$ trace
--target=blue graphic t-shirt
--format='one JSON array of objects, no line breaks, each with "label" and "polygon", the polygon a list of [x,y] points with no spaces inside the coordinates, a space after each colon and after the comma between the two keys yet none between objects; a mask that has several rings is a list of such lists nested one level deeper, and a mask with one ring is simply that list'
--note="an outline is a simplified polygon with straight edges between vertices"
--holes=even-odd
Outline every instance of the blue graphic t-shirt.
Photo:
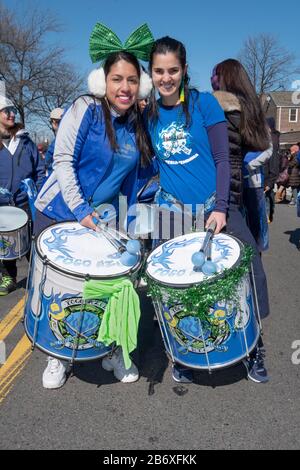
[{"label": "blue graphic t-shirt", "polygon": [[183,204],[192,204],[194,212],[196,204],[204,204],[213,194],[216,190],[216,170],[206,129],[208,127],[226,121],[224,113],[216,99],[209,93],[200,93],[192,91],[190,97],[189,111],[191,116],[191,125],[185,129],[185,117],[181,105],[172,107],[163,106],[160,99],[158,103],[159,109],[159,118],[155,124],[148,122],[148,129],[159,164],[161,188],[171,194]]}]

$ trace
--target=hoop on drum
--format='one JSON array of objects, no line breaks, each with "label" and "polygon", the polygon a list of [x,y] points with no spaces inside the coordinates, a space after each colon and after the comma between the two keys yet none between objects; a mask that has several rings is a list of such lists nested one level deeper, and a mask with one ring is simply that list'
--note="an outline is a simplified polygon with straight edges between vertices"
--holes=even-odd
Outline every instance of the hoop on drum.
[{"label": "hoop on drum", "polygon": [[12,206],[2,206],[0,209],[0,260],[7,260],[7,261],[19,259],[29,251],[30,247],[30,241],[29,230],[28,217],[25,211],[19,208]]},{"label": "hoop on drum", "polygon": [[[260,334],[260,328],[255,314],[252,290],[248,272],[248,265],[242,269],[244,246],[239,240],[231,236],[223,234],[215,235],[212,241],[210,256],[216,267],[216,274],[207,277],[199,270],[194,268],[192,261],[193,254],[201,249],[205,236],[205,232],[194,232],[176,238],[162,244],[152,252],[148,259],[146,272],[148,279],[153,302],[156,312],[167,352],[171,357],[173,361],[193,369],[204,369],[210,371],[230,366],[240,361],[249,355],[256,345]],[[229,298],[220,290],[228,273],[236,274],[239,268],[242,274],[236,283],[231,277],[231,284],[234,295]],[[198,307],[205,297],[205,312]],[[217,292],[220,297],[216,298]]]},{"label": "hoop on drum", "polygon": [[82,294],[85,280],[105,280],[127,276],[134,280],[141,264],[140,255],[135,265],[131,267],[125,266],[120,262],[120,254],[104,235],[82,226],[75,222],[66,222],[53,225],[42,232],[37,239],[34,244],[30,275],[28,283],[28,295],[25,310],[25,330],[33,345],[45,352],[61,360],[82,361],[95,360],[108,354],[112,349],[97,341],[98,333],[108,300],[84,300]]}]

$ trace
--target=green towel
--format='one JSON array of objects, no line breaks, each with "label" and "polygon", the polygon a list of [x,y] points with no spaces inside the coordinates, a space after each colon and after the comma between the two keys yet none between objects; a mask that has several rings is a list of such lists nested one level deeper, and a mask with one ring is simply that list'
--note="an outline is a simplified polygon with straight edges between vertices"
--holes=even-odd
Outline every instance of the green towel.
[{"label": "green towel", "polygon": [[86,281],[84,285],[83,296],[85,300],[94,299],[99,299],[108,298],[109,301],[105,310],[98,335],[98,341],[103,343],[107,346],[116,341],[116,345],[122,347],[124,361],[126,369],[130,369],[131,361],[129,354],[137,347],[137,334],[140,315],[140,305],[139,298],[130,280],[126,278],[120,278],[118,279],[99,281]]}]

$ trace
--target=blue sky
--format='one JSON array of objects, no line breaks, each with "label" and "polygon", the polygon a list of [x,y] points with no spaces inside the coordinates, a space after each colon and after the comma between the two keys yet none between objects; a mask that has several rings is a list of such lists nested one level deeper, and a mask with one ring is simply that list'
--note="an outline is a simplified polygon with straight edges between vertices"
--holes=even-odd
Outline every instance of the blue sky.
[{"label": "blue sky", "polygon": [[156,38],[166,35],[172,36],[182,41],[187,48],[191,83],[202,89],[210,89],[210,73],[214,65],[220,61],[230,57],[236,57],[245,39],[262,32],[272,33],[278,38],[280,45],[296,55],[298,65],[300,65],[299,32],[300,4],[299,0],[290,0],[287,4],[268,0],[251,0],[247,2],[240,0],[207,1],[195,0],[151,0],[147,2],[140,0],[2,0],[5,5],[16,12],[20,11],[20,5],[24,8],[37,8],[52,11],[59,19],[65,28],[63,32],[49,37],[49,42],[57,42],[66,48],[66,59],[78,67],[79,71],[86,74],[96,66],[91,64],[88,52],[89,37],[95,23],[99,21],[112,28],[122,41],[126,40],[129,34],[141,24],[147,22]]}]

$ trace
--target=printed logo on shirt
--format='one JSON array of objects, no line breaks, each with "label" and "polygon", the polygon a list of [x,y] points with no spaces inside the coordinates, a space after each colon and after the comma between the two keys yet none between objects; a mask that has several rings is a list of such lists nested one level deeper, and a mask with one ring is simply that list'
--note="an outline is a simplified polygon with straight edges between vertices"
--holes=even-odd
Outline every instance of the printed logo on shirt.
[{"label": "printed logo on shirt", "polygon": [[124,143],[126,144],[122,145],[118,152],[115,154],[117,155],[124,158],[132,158],[136,151],[136,148],[132,145],[129,143]]},{"label": "printed logo on shirt", "polygon": [[[190,147],[191,145],[191,135],[184,128],[184,124],[177,124],[176,122],[172,122],[168,127],[162,128],[158,135],[158,140],[157,149],[161,158],[168,164],[184,164],[188,163],[193,160],[200,155],[197,153],[191,156],[192,150]],[[186,158],[179,160],[169,159],[179,154],[182,158],[186,154]]]}]

